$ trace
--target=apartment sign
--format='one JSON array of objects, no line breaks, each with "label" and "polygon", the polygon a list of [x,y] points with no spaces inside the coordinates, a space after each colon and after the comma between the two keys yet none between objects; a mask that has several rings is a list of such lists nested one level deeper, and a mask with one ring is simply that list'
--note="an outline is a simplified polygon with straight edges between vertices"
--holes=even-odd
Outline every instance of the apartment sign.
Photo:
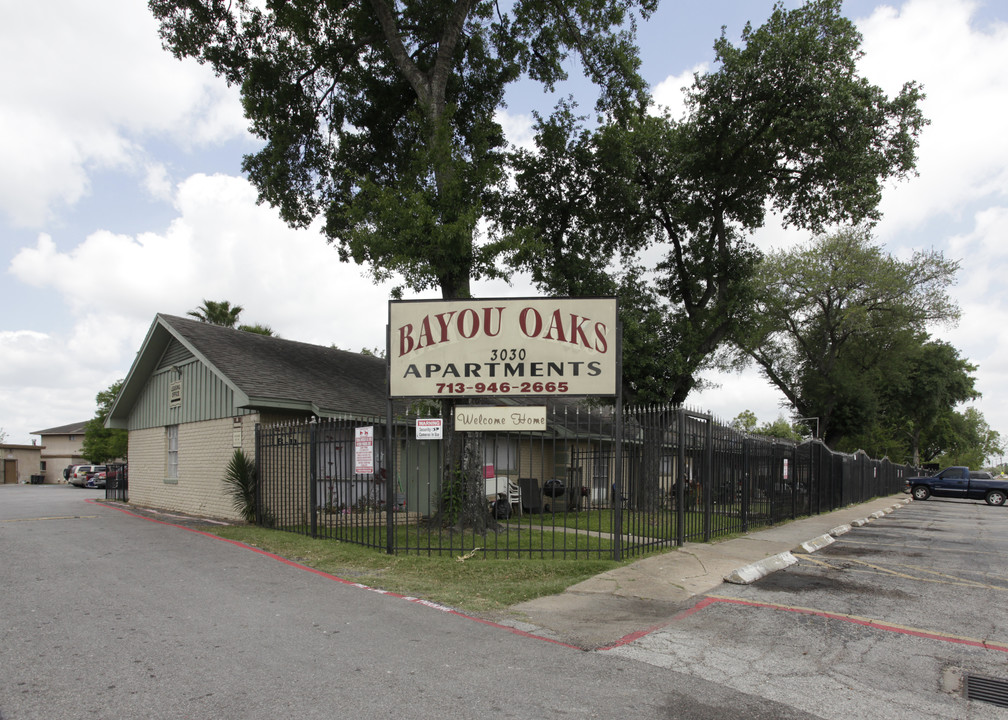
[{"label": "apartment sign", "polygon": [[389,343],[390,393],[392,397],[588,396],[615,396],[617,388],[617,303],[615,298],[500,298],[439,301],[390,301],[389,306]]}]

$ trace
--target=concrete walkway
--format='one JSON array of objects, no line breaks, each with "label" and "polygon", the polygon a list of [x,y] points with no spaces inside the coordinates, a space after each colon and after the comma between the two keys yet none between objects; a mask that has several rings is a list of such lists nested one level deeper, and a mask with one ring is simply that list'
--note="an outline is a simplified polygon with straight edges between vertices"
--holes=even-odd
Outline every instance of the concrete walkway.
[{"label": "concrete walkway", "polygon": [[608,647],[631,635],[645,632],[670,622],[676,614],[692,605],[695,597],[711,591],[724,582],[748,583],[795,562],[792,551],[802,553],[812,552],[832,542],[834,537],[897,510],[912,500],[902,493],[827,513],[800,519],[726,540],[704,544],[692,543],[666,553],[649,557],[603,573],[570,587],[561,594],[539,598],[513,606],[509,614],[495,620],[522,630],[589,649]]}]

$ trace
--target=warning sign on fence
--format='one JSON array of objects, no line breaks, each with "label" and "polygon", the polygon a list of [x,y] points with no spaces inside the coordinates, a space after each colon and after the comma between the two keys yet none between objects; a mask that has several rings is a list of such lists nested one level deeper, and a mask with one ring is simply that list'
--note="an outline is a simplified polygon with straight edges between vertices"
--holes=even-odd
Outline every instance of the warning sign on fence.
[{"label": "warning sign on fence", "polygon": [[427,440],[430,439],[439,440],[443,438],[442,418],[418,418],[416,421],[416,438],[419,440],[423,439]]}]

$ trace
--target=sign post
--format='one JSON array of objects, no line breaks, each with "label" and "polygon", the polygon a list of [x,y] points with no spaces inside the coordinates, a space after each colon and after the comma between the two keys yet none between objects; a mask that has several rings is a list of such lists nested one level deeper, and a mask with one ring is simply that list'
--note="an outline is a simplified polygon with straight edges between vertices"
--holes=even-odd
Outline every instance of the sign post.
[{"label": "sign post", "polygon": [[[619,539],[622,498],[622,449],[621,334],[616,297],[574,298],[537,298],[443,299],[439,300],[394,300],[389,302],[386,351],[390,418],[392,399],[435,399],[449,401],[442,406],[454,410],[444,415],[450,442],[454,432],[546,431],[546,407],[519,401],[523,398],[562,397],[614,397],[616,401],[616,477],[614,558],[622,558]],[[416,439],[434,438],[432,420],[416,421]],[[465,404],[473,397],[485,401],[473,405]],[[467,402],[457,403],[455,398],[466,398]],[[389,449],[390,463],[395,456]]]}]

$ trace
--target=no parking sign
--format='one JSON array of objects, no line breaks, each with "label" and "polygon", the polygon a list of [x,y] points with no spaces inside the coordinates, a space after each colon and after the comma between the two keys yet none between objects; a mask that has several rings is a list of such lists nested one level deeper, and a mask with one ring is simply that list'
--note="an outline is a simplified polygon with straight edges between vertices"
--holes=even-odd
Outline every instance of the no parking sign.
[{"label": "no parking sign", "polygon": [[367,427],[358,427],[355,431],[355,465],[354,474],[374,474],[374,429],[372,425]]}]

